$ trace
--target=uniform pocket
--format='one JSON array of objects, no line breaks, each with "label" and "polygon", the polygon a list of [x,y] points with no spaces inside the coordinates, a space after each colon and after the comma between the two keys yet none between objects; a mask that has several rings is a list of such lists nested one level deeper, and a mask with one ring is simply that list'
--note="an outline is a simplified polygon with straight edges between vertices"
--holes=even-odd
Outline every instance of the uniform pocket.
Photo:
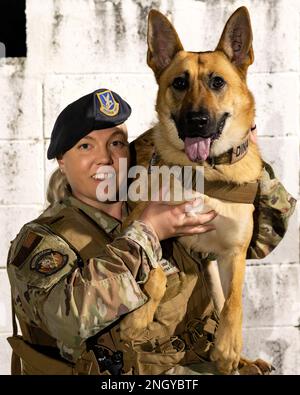
[{"label": "uniform pocket", "polygon": [[[149,347],[150,343],[137,344],[133,345],[133,349],[136,354],[136,367],[139,371],[134,374],[145,375],[157,375],[161,374],[175,366],[178,365],[185,355],[185,345],[183,341],[174,336],[166,340],[162,339],[157,339],[158,345],[150,351],[146,351]],[[152,340],[152,344],[156,343]]]},{"label": "uniform pocket", "polygon": [[41,353],[37,351],[20,337],[15,336],[7,339],[12,348],[15,353],[21,358],[22,364],[22,375],[70,375],[74,374],[74,370],[73,366],[67,362],[60,361]]}]

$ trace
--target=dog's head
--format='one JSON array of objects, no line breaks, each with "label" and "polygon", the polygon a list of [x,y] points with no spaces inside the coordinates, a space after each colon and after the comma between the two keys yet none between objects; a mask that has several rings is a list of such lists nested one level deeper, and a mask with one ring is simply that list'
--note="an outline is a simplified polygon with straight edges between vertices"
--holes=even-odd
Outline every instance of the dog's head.
[{"label": "dog's head", "polygon": [[185,52],[179,38],[174,28],[165,16],[155,10],[150,10],[148,22],[148,47],[147,62],[154,72],[159,88],[156,107],[160,122],[164,127],[164,139],[177,150],[183,151],[192,162],[200,162],[206,160],[208,156],[216,156],[239,144],[247,135],[254,117],[254,100],[246,84],[246,75],[248,66],[253,63],[254,58],[252,46],[252,33],[249,15],[246,7],[241,7],[229,18],[215,51],[209,52]]}]

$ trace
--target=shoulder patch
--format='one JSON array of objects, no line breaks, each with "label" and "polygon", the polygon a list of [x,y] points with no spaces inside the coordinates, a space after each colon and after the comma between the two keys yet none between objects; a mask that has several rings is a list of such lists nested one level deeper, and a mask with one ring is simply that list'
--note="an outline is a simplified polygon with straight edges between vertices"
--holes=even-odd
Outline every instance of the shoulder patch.
[{"label": "shoulder patch", "polygon": [[19,267],[24,263],[26,259],[30,254],[39,244],[43,238],[43,237],[31,231],[28,231],[24,237],[23,236],[22,244],[18,252],[15,256],[10,263],[11,264],[17,267]]},{"label": "shoulder patch", "polygon": [[63,268],[67,264],[68,260],[68,255],[64,255],[57,251],[49,249],[38,252],[31,260],[30,268],[40,273],[45,275],[49,275],[53,274]]}]

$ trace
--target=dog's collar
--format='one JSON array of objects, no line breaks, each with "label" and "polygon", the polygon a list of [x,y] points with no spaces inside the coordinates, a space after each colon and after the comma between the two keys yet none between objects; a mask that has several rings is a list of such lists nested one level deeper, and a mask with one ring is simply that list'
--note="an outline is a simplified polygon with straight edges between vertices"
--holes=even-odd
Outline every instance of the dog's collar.
[{"label": "dog's collar", "polygon": [[233,147],[224,153],[218,156],[210,157],[206,159],[206,162],[213,167],[216,165],[232,164],[237,162],[243,158],[246,154],[248,151],[250,137],[248,133],[246,138],[238,145]]},{"label": "dog's collar", "polygon": [[[227,164],[229,165],[237,162],[245,156],[248,151],[249,146],[250,134],[248,134],[244,140],[237,146],[233,147],[224,153],[218,156],[209,158],[206,159],[206,162],[213,167],[216,165],[220,165]],[[160,160],[160,156],[156,153],[154,148],[153,154],[150,160],[149,167],[154,166],[158,164]]]}]

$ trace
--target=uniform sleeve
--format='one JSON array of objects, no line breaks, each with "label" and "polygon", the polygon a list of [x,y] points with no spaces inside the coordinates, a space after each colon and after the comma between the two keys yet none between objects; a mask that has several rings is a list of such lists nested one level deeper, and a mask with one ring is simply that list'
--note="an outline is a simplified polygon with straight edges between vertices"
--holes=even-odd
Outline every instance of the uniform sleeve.
[{"label": "uniform sleeve", "polygon": [[[136,221],[123,234],[105,247],[100,255],[91,259],[83,267],[79,266],[74,255],[62,241],[55,241],[56,256],[69,256],[68,262],[64,267],[52,274],[45,274],[39,270],[46,262],[35,256],[41,257],[43,252],[49,250],[49,245],[53,246],[54,240],[50,240],[48,235],[39,246],[39,252],[35,251],[25,264],[22,269],[18,268],[17,281],[18,295],[14,294],[15,300],[18,299],[27,318],[57,340],[62,356],[71,361],[76,361],[83,350],[84,341],[110,325],[120,317],[144,304],[147,300],[138,283],[146,280],[150,267],[157,264],[161,257],[161,248],[156,235],[143,223]],[[39,259],[39,262],[35,271],[31,264]],[[28,265],[31,265],[31,269],[28,275]],[[14,277],[12,270],[9,277]]]},{"label": "uniform sleeve", "polygon": [[279,180],[275,176],[271,166],[266,163],[264,165],[263,174],[260,181],[258,194],[256,200],[254,215],[254,228],[253,235],[247,254],[247,259],[258,259],[263,258],[273,251],[283,238],[287,230],[290,217],[291,217],[295,209],[296,201],[286,190]]}]

